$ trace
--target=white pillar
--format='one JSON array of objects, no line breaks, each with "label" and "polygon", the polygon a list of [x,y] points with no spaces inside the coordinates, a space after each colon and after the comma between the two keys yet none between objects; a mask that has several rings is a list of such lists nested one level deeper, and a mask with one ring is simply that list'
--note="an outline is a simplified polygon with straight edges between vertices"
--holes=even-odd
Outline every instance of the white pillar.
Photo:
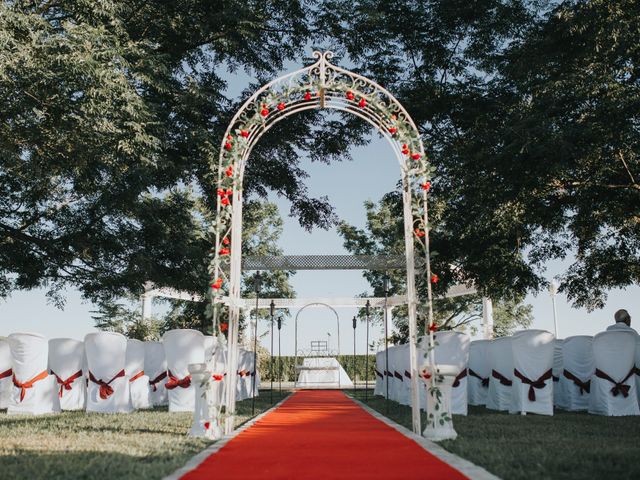
[{"label": "white pillar", "polygon": [[493,339],[493,307],[491,299],[487,297],[483,297],[482,301],[483,303],[483,323],[484,339]]},{"label": "white pillar", "polygon": [[392,329],[393,328],[392,313],[394,306],[387,306],[386,309],[386,320],[387,324],[386,326],[386,330],[389,336],[391,336],[393,332]]},{"label": "white pillar", "polygon": [[153,295],[146,293],[142,295],[142,317],[143,321],[144,321],[148,320],[151,316],[151,312],[152,306]]}]

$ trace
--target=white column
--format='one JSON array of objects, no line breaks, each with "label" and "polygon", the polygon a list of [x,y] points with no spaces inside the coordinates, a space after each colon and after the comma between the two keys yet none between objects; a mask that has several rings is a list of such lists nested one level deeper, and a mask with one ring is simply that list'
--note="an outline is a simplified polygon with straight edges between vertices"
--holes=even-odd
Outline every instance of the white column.
[{"label": "white column", "polygon": [[493,307],[491,299],[487,297],[483,297],[482,301],[483,303],[482,313],[483,315],[483,323],[484,339],[493,339]]},{"label": "white column", "polygon": [[387,328],[386,330],[389,336],[393,335],[392,327],[393,329],[392,312],[395,307],[393,306],[387,306],[386,311],[386,316]]}]

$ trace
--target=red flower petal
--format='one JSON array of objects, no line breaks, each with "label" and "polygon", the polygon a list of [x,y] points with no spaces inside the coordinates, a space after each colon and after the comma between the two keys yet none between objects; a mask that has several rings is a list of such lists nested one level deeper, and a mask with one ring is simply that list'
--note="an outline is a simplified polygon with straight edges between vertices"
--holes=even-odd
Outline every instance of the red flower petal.
[{"label": "red flower petal", "polygon": [[220,326],[220,331],[223,332],[227,331],[228,329],[228,323],[221,323]]},{"label": "red flower petal", "polygon": [[404,148],[402,151],[403,154],[405,155],[409,155],[410,151],[408,149]]},{"label": "red flower petal", "polygon": [[207,431],[210,427],[210,422],[205,422],[204,425],[204,427]]},{"label": "red flower petal", "polygon": [[221,201],[221,204],[224,206],[226,206],[230,204],[230,202],[228,198],[229,197],[223,197]]},{"label": "red flower petal", "polygon": [[390,127],[388,130],[392,135],[396,133],[397,132],[397,128],[395,127]]},{"label": "red flower petal", "polygon": [[310,92],[308,91],[307,91],[304,96],[304,100],[308,101],[312,99],[312,96]]},{"label": "red flower petal", "polygon": [[227,138],[228,140],[232,140],[232,136],[230,135],[228,135]]},{"label": "red flower petal", "polygon": [[218,189],[217,191],[217,195],[221,197],[225,195],[225,190],[221,189]]},{"label": "red flower petal", "polygon": [[228,255],[230,252],[231,251],[227,248],[223,248],[219,251],[220,255]]},{"label": "red flower petal", "polygon": [[241,130],[241,133],[240,131],[241,136],[245,138],[249,136],[249,132],[245,130]]},{"label": "red flower petal", "polygon": [[233,175],[233,168],[231,165],[225,172],[226,176],[228,177],[232,177]]},{"label": "red flower petal", "polygon": [[277,109],[281,111],[286,107],[285,103],[281,102],[277,105]]},{"label": "red flower petal", "polygon": [[429,181],[426,182],[422,184],[422,188],[423,190],[428,192],[430,190],[431,186],[431,182]]},{"label": "red flower petal", "polygon": [[263,117],[265,117],[269,114],[269,110],[265,108],[263,108],[260,113]]},{"label": "red flower petal", "polygon": [[229,196],[233,195],[233,190],[231,189],[227,189],[225,193],[228,197]]},{"label": "red flower petal", "polygon": [[232,148],[232,144],[230,142],[226,142],[224,146],[225,149],[227,150],[231,150]]},{"label": "red flower petal", "polygon": [[434,323],[429,326],[429,331],[432,332],[436,332],[438,329],[437,325]]},{"label": "red flower petal", "polygon": [[425,236],[425,232],[422,230],[418,228],[416,228],[415,231],[416,236],[421,237]]},{"label": "red flower petal", "polygon": [[346,97],[348,100],[352,100],[356,97],[355,96],[352,91],[350,91],[350,90],[346,92]]},{"label": "red flower petal", "polygon": [[358,105],[362,108],[366,107],[367,103],[365,98],[362,98],[359,103]]},{"label": "red flower petal", "polygon": [[228,245],[230,244],[230,240],[226,237],[225,237],[222,242],[224,245]]},{"label": "red flower petal", "polygon": [[419,153],[415,153],[411,155],[411,157],[413,160],[417,160],[422,156]]},{"label": "red flower petal", "polygon": [[439,282],[439,276],[436,274],[434,272],[431,276],[431,283],[435,284]]}]

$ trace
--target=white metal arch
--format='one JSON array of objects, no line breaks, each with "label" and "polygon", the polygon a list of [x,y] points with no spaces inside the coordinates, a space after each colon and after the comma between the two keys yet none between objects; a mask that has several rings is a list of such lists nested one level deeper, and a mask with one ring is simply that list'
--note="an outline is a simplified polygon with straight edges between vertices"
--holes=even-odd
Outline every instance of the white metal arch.
[{"label": "white metal arch", "polygon": [[[422,141],[418,129],[408,113],[392,94],[375,82],[330,63],[332,52],[314,52],[315,63],[274,80],[256,91],[243,105],[232,119],[222,140],[217,164],[212,161],[212,170],[217,174],[218,186],[217,217],[213,228],[215,235],[215,247],[212,252],[209,273],[212,279],[210,296],[213,306],[214,331],[219,331],[219,310],[225,302],[229,306],[228,353],[227,379],[232,386],[236,381],[238,337],[240,311],[241,257],[243,181],[246,164],[253,149],[262,136],[278,123],[293,114],[313,109],[328,108],[353,114],[375,127],[392,147],[401,169],[403,190],[405,249],[412,388],[412,420],[414,433],[420,433],[420,412],[418,390],[417,339],[417,298],[415,284],[415,263],[414,242],[424,245],[425,278],[431,279],[427,193],[429,185],[429,172]],[[235,388],[228,388],[226,397],[227,413],[225,431],[231,433],[235,408]],[[427,281],[428,326],[433,325],[431,282]],[[433,334],[429,328],[430,341],[433,346]]]},{"label": "white metal arch", "polygon": [[318,306],[323,306],[331,310],[334,314],[336,318],[337,330],[338,354],[339,356],[340,352],[340,336],[339,315],[336,310],[332,306],[327,303],[321,302],[313,302],[305,305],[296,313],[295,322],[295,334],[294,355],[297,359],[298,347],[298,319],[300,314],[309,307]]}]

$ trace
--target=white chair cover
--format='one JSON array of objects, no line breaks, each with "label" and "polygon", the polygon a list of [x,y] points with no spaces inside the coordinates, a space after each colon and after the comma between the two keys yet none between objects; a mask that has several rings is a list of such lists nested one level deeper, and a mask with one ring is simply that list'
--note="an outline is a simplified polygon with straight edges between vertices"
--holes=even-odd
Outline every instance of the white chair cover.
[{"label": "white chair cover", "polygon": [[199,363],[204,363],[204,335],[199,331],[187,329],[178,329],[166,332],[163,337],[163,341],[169,378],[164,387],[168,390],[169,406],[169,412],[195,411],[195,389],[191,384],[191,379],[188,369],[188,364]]},{"label": "white chair cover", "polygon": [[4,409],[8,408],[12,388],[13,388],[12,376],[13,372],[12,370],[11,353],[9,343],[7,337],[0,337],[0,409]]},{"label": "white chair cover", "polygon": [[552,370],[554,358],[554,335],[545,331],[534,330],[516,335],[511,342],[514,366],[513,377],[511,413],[522,412],[529,412],[547,415],[553,415],[553,387]]},{"label": "white chair cover", "polygon": [[13,382],[7,414],[40,414],[60,412],[59,398],[57,394],[55,377],[48,374],[48,341],[42,336],[37,334],[23,333],[15,333],[8,336],[12,360]]},{"label": "white chair cover", "polygon": [[468,376],[467,381],[468,403],[472,405],[486,405],[491,374],[490,348],[491,340],[477,340],[471,342],[469,348]]},{"label": "white chair cover", "polygon": [[239,349],[238,354],[238,367],[236,389],[236,396],[237,400],[243,400],[249,398],[251,391],[251,362],[249,356],[249,352],[243,349]]},{"label": "white chair cover", "polygon": [[151,404],[155,406],[168,405],[168,395],[165,386],[167,379],[167,365],[163,343],[156,341],[148,341],[144,343],[144,368],[145,372],[149,378],[149,392]]},{"label": "white chair cover", "polygon": [[593,340],[593,350],[596,370],[591,380],[591,387],[589,407],[589,412],[609,416],[640,415],[635,384],[636,379],[635,370],[635,354],[637,335],[622,331],[606,331],[596,335]]},{"label": "white chair cover", "polygon": [[589,336],[572,336],[565,339],[562,345],[563,367],[560,377],[561,402],[559,407],[573,411],[587,410],[589,405],[590,391],[590,382],[595,370],[595,365],[593,353],[593,337]]},{"label": "white chair cover", "polygon": [[400,364],[401,363],[400,354],[400,346],[393,346],[389,348],[389,370],[390,375],[389,378],[390,382],[389,389],[390,400],[396,401],[400,401],[400,392],[403,386],[403,375],[401,374],[402,368]]},{"label": "white chair cover", "polygon": [[87,412],[114,413],[126,413],[131,411],[129,382],[127,377],[125,368],[127,344],[127,338],[123,335],[113,332],[98,332],[85,335],[85,347],[89,377],[86,408]]},{"label": "white chair cover", "polygon": [[509,410],[511,403],[511,392],[512,386],[514,365],[511,344],[513,337],[501,337],[492,341],[489,350],[491,369],[491,374],[486,405],[489,409],[505,411]]},{"label": "white chair cover", "polygon": [[378,351],[375,356],[375,379],[374,396],[379,395],[384,396],[384,373],[385,369],[384,360],[384,351]]},{"label": "white chair cover", "polygon": [[459,373],[452,386],[451,409],[453,414],[467,415],[467,369],[469,354],[470,337],[466,334],[453,331],[443,331],[435,333],[435,358],[436,364],[454,365],[459,369]]},{"label": "white chair cover", "polygon": [[564,340],[562,339],[555,339],[554,344],[554,354],[552,372],[554,385],[553,392],[553,405],[563,408],[566,402],[562,388],[560,388],[560,377],[562,376],[563,366],[563,352],[562,347]]},{"label": "white chair cover", "polygon": [[48,364],[50,373],[56,380],[60,406],[62,410],[84,410],[86,402],[86,385],[84,373],[85,361],[85,352],[84,343],[75,339],[63,338],[49,339],[48,346]]},{"label": "white chair cover", "polygon": [[149,376],[145,374],[144,366],[145,358],[145,349],[144,342],[136,339],[128,339],[127,344],[125,370],[129,383],[131,404],[134,409],[146,409],[151,408],[149,384]]},{"label": "white chair cover", "polygon": [[403,405],[410,405],[411,401],[411,382],[410,353],[408,344],[403,344],[396,347],[397,351],[396,356],[397,373],[403,378],[398,379],[397,385],[398,387],[397,394],[397,401]]}]

